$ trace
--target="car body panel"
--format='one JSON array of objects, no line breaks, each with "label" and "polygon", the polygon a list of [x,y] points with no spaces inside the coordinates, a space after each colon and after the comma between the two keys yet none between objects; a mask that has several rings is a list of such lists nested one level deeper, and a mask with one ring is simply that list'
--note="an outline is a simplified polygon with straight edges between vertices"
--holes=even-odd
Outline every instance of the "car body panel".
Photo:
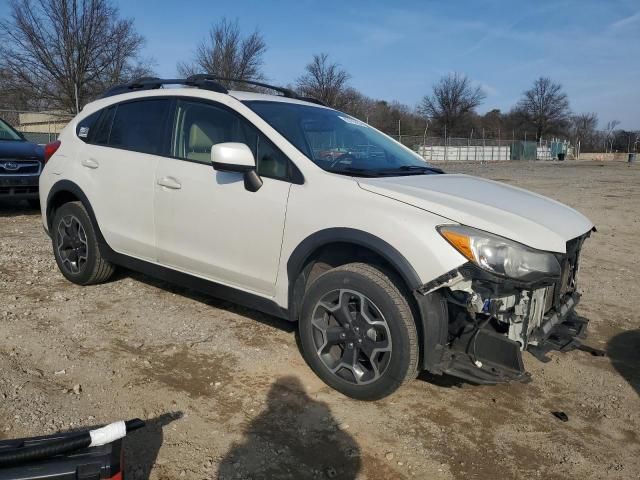
[{"label": "car body panel", "polygon": [[368,233],[381,239],[400,253],[414,269],[423,284],[465,263],[466,259],[454,249],[437,233],[436,226],[453,222],[437,215],[361,189],[353,178],[322,171],[303,185],[293,185],[290,193],[281,258],[276,300],[278,304],[286,306],[289,281],[286,262],[298,245],[311,235],[326,229],[344,227]]},{"label": "car body panel", "polygon": [[[248,192],[245,188],[242,173],[215,171],[211,165],[169,158],[160,158],[156,173],[155,198],[155,227],[157,241],[158,263],[214,281],[268,296],[274,295],[290,183],[264,177],[262,187],[256,192]],[[163,179],[174,179],[180,188],[169,188],[158,184]]]},{"label": "car body panel", "polygon": [[414,206],[427,211],[436,213],[453,221],[511,239],[536,249],[564,253],[566,248],[566,242],[589,231],[594,226],[584,215],[569,207],[546,197],[502,183],[466,175],[452,174],[442,175],[417,175],[398,177],[376,178],[359,178],[358,182],[361,188]]},{"label": "car body panel", "polygon": [[105,239],[115,251],[142,259],[156,261],[158,256],[155,247],[154,206],[154,196],[155,188],[154,175],[160,156],[95,145],[83,144],[77,157],[73,159],[79,178],[77,183],[82,187],[92,205]]}]

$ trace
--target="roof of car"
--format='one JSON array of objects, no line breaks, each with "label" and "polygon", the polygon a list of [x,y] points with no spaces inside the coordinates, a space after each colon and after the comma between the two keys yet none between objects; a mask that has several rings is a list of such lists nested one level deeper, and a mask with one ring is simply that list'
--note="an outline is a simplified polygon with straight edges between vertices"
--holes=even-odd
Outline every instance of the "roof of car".
[{"label": "roof of car", "polygon": [[[125,84],[115,85],[104,93],[100,98],[106,98],[129,93],[163,89],[169,86],[181,85],[177,91],[195,88],[205,91],[215,92],[219,94],[227,94],[240,101],[258,100],[267,101],[275,101],[293,103],[324,105],[324,103],[318,99],[301,95],[297,92],[288,88],[266,84],[260,81],[223,77],[207,74],[197,74],[181,79],[163,79],[155,77],[143,77]],[[263,89],[272,90],[280,93],[280,95],[272,95],[243,91],[229,91],[221,82],[228,82],[244,84]]]},{"label": "roof of car", "polygon": [[230,90],[227,94],[240,101],[267,101],[287,103],[307,105],[318,107],[328,108],[306,100],[297,98],[286,97],[282,95],[274,95],[262,93],[237,90]]}]

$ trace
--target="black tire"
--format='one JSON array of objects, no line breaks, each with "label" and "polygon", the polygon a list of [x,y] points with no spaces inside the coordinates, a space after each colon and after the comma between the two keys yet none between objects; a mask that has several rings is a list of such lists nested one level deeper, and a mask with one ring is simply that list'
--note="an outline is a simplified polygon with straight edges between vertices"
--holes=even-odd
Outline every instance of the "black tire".
[{"label": "black tire", "polygon": [[[105,282],[114,273],[114,266],[103,258],[99,249],[95,232],[90,218],[81,202],[68,202],[56,210],[52,224],[51,232],[53,249],[56,262],[62,274],[70,281],[79,285],[87,285]],[[68,223],[70,229],[76,226],[75,231],[83,231],[84,235],[80,234],[77,238],[82,240],[69,246],[65,245],[62,235]],[[81,248],[83,260],[78,260],[79,256],[76,252]],[[76,262],[68,260],[75,255]],[[74,236],[64,234],[67,238]]]},{"label": "black tire", "polygon": [[27,199],[27,202],[30,208],[40,210],[40,199],[38,198],[33,198],[31,199]]},{"label": "black tire", "polygon": [[[418,372],[419,347],[416,325],[409,303],[390,275],[377,267],[362,263],[352,263],[329,270],[317,278],[309,287],[304,296],[299,325],[300,342],[305,359],[317,375],[328,385],[349,397],[361,400],[376,400],[388,396],[405,383],[414,379]],[[363,323],[362,306],[366,302],[367,308],[366,317],[372,317],[379,324],[386,324],[388,328],[375,327],[381,329],[371,334],[371,318]],[[345,318],[338,307],[346,300],[351,321],[345,322],[350,327],[344,328],[338,317]],[[377,348],[367,347],[366,342],[378,341],[372,345],[385,345],[384,338],[389,335],[389,352],[380,353]],[[333,338],[349,335],[346,340],[336,340],[340,342],[356,339],[333,347],[329,337],[329,329]],[[376,369],[365,353],[365,348],[381,361]],[[353,359],[354,369],[343,367],[345,358]],[[370,365],[369,372],[361,376],[359,382],[356,373],[367,369],[362,365]],[[358,322],[370,331],[364,334],[354,326]],[[328,310],[325,305],[330,305],[333,310]],[[321,329],[317,325],[324,322]]]}]

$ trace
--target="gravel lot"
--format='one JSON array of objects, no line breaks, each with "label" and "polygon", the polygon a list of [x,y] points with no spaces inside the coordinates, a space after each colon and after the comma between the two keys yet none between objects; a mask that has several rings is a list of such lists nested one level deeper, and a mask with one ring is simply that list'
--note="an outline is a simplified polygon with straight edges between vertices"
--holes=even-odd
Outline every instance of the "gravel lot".
[{"label": "gravel lot", "polygon": [[[371,479],[404,478],[629,478],[640,478],[640,253],[640,167],[619,162],[511,163],[497,165],[445,165],[446,170],[473,174],[534,190],[577,208],[597,223],[598,231],[585,245],[580,281],[584,296],[577,312],[591,320],[588,344],[608,351],[608,357],[595,357],[581,351],[552,355],[551,363],[542,364],[526,353],[524,361],[534,380],[528,385],[475,386],[447,378],[422,377],[386,400],[373,403],[354,402],[329,389],[314,376],[301,357],[292,325],[262,314],[159,282],[135,273],[121,271],[108,284],[81,288],[66,282],[55,266],[49,239],[42,230],[39,213],[19,204],[0,203],[0,438],[42,434],[138,416],[149,420],[149,427],[127,437],[128,478],[348,478]],[[551,415],[551,411],[565,411],[570,419],[565,424]]]}]

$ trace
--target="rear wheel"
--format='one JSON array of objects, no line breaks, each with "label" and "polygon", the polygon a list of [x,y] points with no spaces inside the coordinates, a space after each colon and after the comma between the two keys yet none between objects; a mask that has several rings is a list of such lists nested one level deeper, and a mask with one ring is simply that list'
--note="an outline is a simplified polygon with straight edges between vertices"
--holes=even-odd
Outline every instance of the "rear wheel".
[{"label": "rear wheel", "polygon": [[96,236],[90,219],[83,205],[79,202],[71,202],[65,204],[55,211],[51,232],[54,254],[58,266],[63,275],[72,282],[81,285],[86,285],[104,282],[112,275],[114,268],[112,264],[103,258],[98,247]]},{"label": "rear wheel", "polygon": [[414,379],[417,373],[419,351],[416,327],[409,303],[398,287],[387,274],[377,267],[361,263],[352,263],[330,270],[316,279],[305,294],[299,326],[301,343],[305,358],[317,375],[330,386],[350,397],[365,400],[376,400],[391,394],[404,383]]}]

